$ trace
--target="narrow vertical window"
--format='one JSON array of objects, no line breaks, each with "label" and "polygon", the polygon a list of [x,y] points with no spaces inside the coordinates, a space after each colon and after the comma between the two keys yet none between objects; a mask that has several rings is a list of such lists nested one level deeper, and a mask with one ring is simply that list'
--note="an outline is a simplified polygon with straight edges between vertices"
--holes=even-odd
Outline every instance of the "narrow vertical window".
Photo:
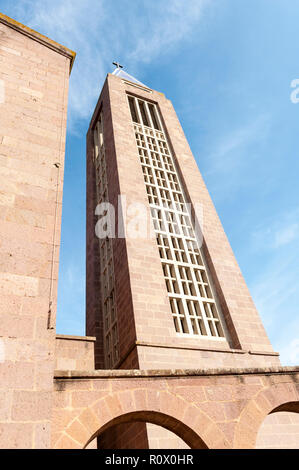
[{"label": "narrow vertical window", "polygon": [[140,101],[138,101],[139,107],[141,113],[143,124],[148,127],[149,127],[149,123],[145,108],[145,106],[144,102]]},{"label": "narrow vertical window", "polygon": [[158,122],[156,116],[154,106],[152,104],[148,104],[148,106],[151,116],[153,125],[156,130],[160,130]]},{"label": "narrow vertical window", "polygon": [[[100,251],[100,276],[103,324],[103,329],[105,368],[111,368],[116,366],[119,359],[119,345],[117,323],[117,316],[114,290],[115,290],[113,254],[112,238],[99,239]],[[108,186],[106,166],[105,146],[103,136],[103,121],[101,113],[94,130],[95,160],[96,190],[97,204],[108,201]]]},{"label": "narrow vertical window", "polygon": [[136,110],[135,103],[135,102],[134,98],[130,97],[129,98],[129,105],[131,113],[131,115],[133,122],[139,123],[139,121]]}]

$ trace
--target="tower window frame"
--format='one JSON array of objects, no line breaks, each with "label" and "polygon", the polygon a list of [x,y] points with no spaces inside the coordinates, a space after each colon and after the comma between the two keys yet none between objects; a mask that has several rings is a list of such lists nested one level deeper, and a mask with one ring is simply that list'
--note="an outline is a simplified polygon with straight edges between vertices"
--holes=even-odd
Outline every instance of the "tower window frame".
[{"label": "tower window frame", "polygon": [[128,95],[128,99],[134,100],[138,123],[132,118],[137,150],[140,160],[153,223],[164,277],[168,294],[175,330],[178,336],[224,341],[229,340],[229,336],[205,258],[198,240],[193,225],[189,207],[186,203],[186,197],[164,129],[157,105],[139,97]]}]

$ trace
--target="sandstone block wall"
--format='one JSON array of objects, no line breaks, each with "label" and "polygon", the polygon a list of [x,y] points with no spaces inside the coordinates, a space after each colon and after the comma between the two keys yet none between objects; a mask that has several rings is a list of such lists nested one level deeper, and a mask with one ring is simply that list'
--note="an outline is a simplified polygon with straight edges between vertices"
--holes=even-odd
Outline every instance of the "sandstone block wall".
[{"label": "sandstone block wall", "polygon": [[0,81],[1,91],[0,114],[0,337],[2,356],[0,362],[0,446],[4,448],[45,448],[50,446],[50,434],[55,342],[55,324],[63,176],[68,86],[70,64],[74,57],[74,53],[33,31],[0,14]]},{"label": "sandstone block wall", "polygon": [[[188,446],[192,448],[253,448],[267,445],[259,439],[264,435],[262,426],[267,426],[267,420],[282,419],[285,412],[299,412],[299,368],[283,367],[258,369],[229,369],[173,371],[166,370],[152,371],[107,371],[81,372],[55,371],[55,406],[53,412],[53,426],[52,447],[57,448],[82,448],[97,437],[105,439],[104,447],[112,446],[122,436],[115,434],[115,426],[119,426],[133,438],[130,428],[141,422],[163,427],[174,433]],[[148,439],[162,438],[160,443],[156,440],[148,444],[163,446],[163,439],[171,437],[163,431],[157,436],[150,425]],[[284,445],[291,432],[290,423],[284,423],[289,425],[278,431]],[[298,445],[297,422],[292,424],[294,432],[289,447]],[[275,433],[273,426],[268,434]]]},{"label": "sandstone block wall", "polygon": [[55,369],[62,370],[68,369],[73,370],[94,370],[95,366],[94,362],[94,345],[96,338],[92,337],[85,337],[65,335],[56,335],[55,360]]}]

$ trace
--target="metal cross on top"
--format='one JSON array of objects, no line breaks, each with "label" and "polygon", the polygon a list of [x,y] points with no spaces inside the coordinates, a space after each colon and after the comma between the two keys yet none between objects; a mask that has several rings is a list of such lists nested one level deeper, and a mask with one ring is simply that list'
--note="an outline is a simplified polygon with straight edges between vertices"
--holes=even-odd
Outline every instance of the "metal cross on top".
[{"label": "metal cross on top", "polygon": [[122,64],[121,66],[119,62],[113,62],[113,66],[114,65],[118,68],[123,68]]}]

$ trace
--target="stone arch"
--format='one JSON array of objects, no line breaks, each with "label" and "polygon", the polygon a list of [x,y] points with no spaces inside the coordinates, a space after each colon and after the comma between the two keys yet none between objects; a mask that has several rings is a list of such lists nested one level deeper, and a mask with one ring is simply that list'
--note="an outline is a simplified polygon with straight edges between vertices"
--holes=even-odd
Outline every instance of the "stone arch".
[{"label": "stone arch", "polygon": [[134,412],[128,413],[119,416],[113,419],[100,428],[89,440],[84,447],[87,447],[90,442],[95,438],[112,427],[117,425],[137,422],[152,423],[163,427],[173,432],[182,439],[183,439],[190,448],[208,448],[204,441],[189,427],[182,422],[171,416],[155,411],[136,411]]},{"label": "stone arch", "polygon": [[270,414],[273,413],[287,411],[285,412],[290,412],[299,413],[299,401],[295,402],[290,402],[284,403],[272,410]]},{"label": "stone arch", "polygon": [[128,423],[128,419],[148,421],[165,427],[179,436],[192,448],[228,448],[229,444],[224,434],[211,418],[210,418],[196,406],[166,390],[140,388],[132,390],[116,391],[95,401],[78,414],[76,418],[72,419],[66,427],[61,437],[54,446],[59,449],[69,445],[75,448],[84,448],[95,437],[113,424],[120,423],[123,418]]},{"label": "stone arch", "polygon": [[262,390],[254,397],[253,397],[245,407],[242,412],[235,430],[234,441],[234,448],[254,448],[259,429],[266,416],[272,413],[280,411],[294,411],[299,412],[299,393],[298,384],[287,382],[284,382],[275,384]]}]

